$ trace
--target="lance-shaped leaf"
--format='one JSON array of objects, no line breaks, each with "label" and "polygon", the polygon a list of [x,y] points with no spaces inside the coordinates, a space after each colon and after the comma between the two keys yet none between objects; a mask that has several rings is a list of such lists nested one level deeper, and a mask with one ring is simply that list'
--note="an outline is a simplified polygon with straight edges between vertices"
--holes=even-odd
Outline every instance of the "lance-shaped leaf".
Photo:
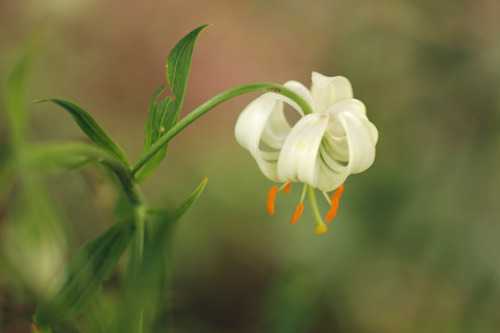
[{"label": "lance-shaped leaf", "polygon": [[129,166],[130,164],[126,155],[122,150],[100,126],[92,116],[84,109],[78,105],[68,100],[57,98],[52,99],[43,99],[35,101],[35,103],[42,102],[52,102],[58,105],[67,111],[68,111],[82,131],[85,133],[90,140],[108,152],[122,162],[125,166]]},{"label": "lance-shaped leaf", "polygon": [[164,209],[154,210],[153,208],[150,212],[153,214],[157,214],[164,222],[159,224],[160,232],[155,232],[155,234],[162,234],[162,231],[166,231],[166,225],[175,223],[177,221],[182,217],[195,202],[201,194],[205,187],[209,179],[209,175],[207,175],[197,188],[181,203],[177,209]]},{"label": "lance-shaped leaf", "polygon": [[53,283],[49,289],[46,296],[38,306],[34,318],[36,325],[42,330],[47,329],[64,319],[68,319],[78,314],[82,309],[99,291],[101,282],[110,277],[118,261],[124,252],[133,235],[134,227],[131,223],[120,222],[116,224],[103,234],[85,245],[77,252]]},{"label": "lance-shaped leaf", "polygon": [[[203,25],[193,30],[179,41],[174,47],[167,58],[167,81],[173,94],[173,97],[168,96],[159,102],[157,102],[158,95],[166,88],[163,86],[154,94],[148,113],[148,119],[145,125],[145,131],[146,137],[144,146],[145,152],[166,132],[177,122],[181,109],[185,94],[191,63],[194,45],[199,34],[207,25]],[[136,178],[139,182],[144,181],[164,158],[167,151],[167,144],[162,149],[157,152],[144,166],[137,174]]]},{"label": "lance-shaped leaf", "polygon": [[[127,296],[127,301],[122,302],[121,316],[119,318],[115,332],[126,333],[133,333],[138,321],[147,323],[153,321],[155,316],[163,311],[168,302],[163,302],[162,298],[165,294],[165,288],[167,280],[167,266],[170,241],[172,234],[172,227],[188,210],[193,205],[204,189],[208,180],[208,174],[200,185],[176,209],[157,209],[149,211],[150,220],[147,225],[141,274],[131,281],[130,292]],[[138,309],[142,309],[145,317],[143,317]],[[145,332],[153,331],[145,328]]]},{"label": "lance-shaped leaf", "polygon": [[32,65],[40,50],[45,31],[44,26],[40,26],[33,34],[23,47],[23,49],[18,55],[15,62],[7,74],[6,80],[2,90],[2,103],[5,107],[6,115],[9,127],[10,141],[15,145],[19,145],[24,139],[26,135],[27,118],[27,96],[28,80]]},{"label": "lance-shaped leaf", "polygon": [[97,162],[108,154],[104,151],[100,151],[101,148],[95,146],[88,143],[79,143],[58,143],[40,144],[26,145],[22,152],[23,160],[29,165],[37,168],[58,167],[62,167],[74,170],[82,168],[92,163]]}]

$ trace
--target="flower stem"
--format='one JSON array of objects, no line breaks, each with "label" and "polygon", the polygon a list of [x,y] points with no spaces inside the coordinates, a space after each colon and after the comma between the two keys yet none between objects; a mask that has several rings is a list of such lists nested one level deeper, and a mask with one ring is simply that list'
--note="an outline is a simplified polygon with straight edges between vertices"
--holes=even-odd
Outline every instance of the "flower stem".
[{"label": "flower stem", "polygon": [[[131,243],[128,273],[128,293],[133,294],[131,288],[135,288],[139,280],[142,273],[142,268],[144,249],[144,240],[147,206],[144,204],[134,206],[136,231],[134,237]],[[143,333],[144,305],[142,301],[140,301],[135,304],[134,308],[132,322],[134,326],[130,332]],[[133,300],[128,299],[129,302]]]},{"label": "flower stem", "polygon": [[246,93],[255,92],[271,92],[280,94],[295,101],[305,114],[309,114],[313,112],[310,106],[304,98],[292,90],[282,85],[271,83],[253,83],[232,88],[223,92],[212,98],[197,108],[187,115],[165,133],[129,168],[132,175],[133,175],[166,144],[174,137],[190,124],[207,112],[218,105],[232,98]]}]

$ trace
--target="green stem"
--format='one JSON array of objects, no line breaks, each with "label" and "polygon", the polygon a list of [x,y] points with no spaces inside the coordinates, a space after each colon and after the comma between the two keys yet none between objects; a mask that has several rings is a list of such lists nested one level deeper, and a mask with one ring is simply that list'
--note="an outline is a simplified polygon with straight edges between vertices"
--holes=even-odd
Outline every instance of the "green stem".
[{"label": "green stem", "polygon": [[[135,288],[141,276],[144,250],[144,240],[147,208],[146,203],[134,206],[136,231],[130,249],[130,258],[128,270],[128,290],[132,295],[133,293],[130,288]],[[132,321],[136,326],[129,331],[132,332],[143,333],[144,304],[139,300],[134,308],[134,312],[129,314],[135,318]],[[127,299],[128,303],[129,302],[134,300]]]},{"label": "green stem", "polygon": [[310,106],[304,98],[292,90],[282,85],[270,83],[252,83],[229,89],[212,98],[194,110],[182,119],[157,140],[130,168],[130,173],[133,175],[166,144],[174,137],[190,124],[207,112],[218,105],[232,98],[246,93],[255,92],[271,92],[280,94],[295,101],[305,114],[309,114],[313,112]]}]

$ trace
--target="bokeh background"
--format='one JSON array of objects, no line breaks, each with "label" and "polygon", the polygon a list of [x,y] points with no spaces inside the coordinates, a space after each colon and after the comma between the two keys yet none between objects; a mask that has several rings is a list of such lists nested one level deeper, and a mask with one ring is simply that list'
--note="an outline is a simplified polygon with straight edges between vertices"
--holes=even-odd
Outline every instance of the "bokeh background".
[{"label": "bokeh background", "polygon": [[[245,83],[266,81],[282,83],[293,78],[309,86],[311,71],[349,77],[356,97],[366,103],[368,115],[380,132],[375,164],[366,172],[348,178],[338,215],[325,236],[313,233],[313,217],[307,205],[300,222],[291,227],[288,222],[300,197],[299,185],[292,188],[292,195],[278,197],[276,215],[268,216],[265,207],[267,191],[273,184],[262,176],[251,156],[235,142],[233,131],[238,114],[256,95],[241,96],[219,106],[172,140],[167,158],[143,187],[150,202],[176,205],[210,172],[210,181],[202,196],[177,227],[170,258],[171,289],[165,323],[177,332],[500,332],[500,2],[492,0],[347,1],[343,0],[191,1],[74,0],[0,1],[0,71],[2,79],[29,35],[44,21],[49,31],[31,76],[29,98],[65,97],[85,107],[134,160],[142,154],[143,128],[151,95],[165,80],[165,57],[176,42],[193,28],[210,21],[213,25],[201,33],[195,49],[182,116],[221,91]],[[77,247],[111,225],[117,193],[97,167],[75,172],[54,169],[44,174],[40,182],[22,207],[22,219],[37,220],[40,230],[23,230],[20,236],[14,236],[12,192],[3,193],[0,224],[5,257],[0,266],[0,316],[2,332],[26,332],[36,301],[61,265]],[[85,137],[67,114],[52,105],[30,105],[30,142],[81,140]],[[0,127],[1,138],[7,131],[2,111]],[[112,280],[105,292],[115,293]]]}]

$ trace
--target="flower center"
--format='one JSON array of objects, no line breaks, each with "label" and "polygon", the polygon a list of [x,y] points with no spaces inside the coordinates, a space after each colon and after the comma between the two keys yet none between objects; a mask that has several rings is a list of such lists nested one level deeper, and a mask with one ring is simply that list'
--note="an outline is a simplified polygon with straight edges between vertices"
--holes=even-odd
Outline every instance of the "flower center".
[{"label": "flower center", "polygon": [[[315,196],[314,188],[308,185],[304,184],[299,204],[297,205],[294,213],[290,221],[292,225],[296,223],[302,214],[304,207],[303,203],[307,190],[309,197],[309,201],[310,201],[316,223],[314,230],[317,234],[322,234],[327,232],[328,228],[324,221],[329,222],[336,216],[339,206],[339,201],[344,189],[344,185],[339,186],[333,193],[331,197],[325,192],[322,192],[330,206],[330,208],[324,220],[320,215]],[[267,209],[270,215],[273,215],[275,211],[275,202],[277,194],[282,190],[287,194],[289,193],[291,186],[291,182],[286,182],[281,187],[273,186],[269,191],[267,201]]]}]

